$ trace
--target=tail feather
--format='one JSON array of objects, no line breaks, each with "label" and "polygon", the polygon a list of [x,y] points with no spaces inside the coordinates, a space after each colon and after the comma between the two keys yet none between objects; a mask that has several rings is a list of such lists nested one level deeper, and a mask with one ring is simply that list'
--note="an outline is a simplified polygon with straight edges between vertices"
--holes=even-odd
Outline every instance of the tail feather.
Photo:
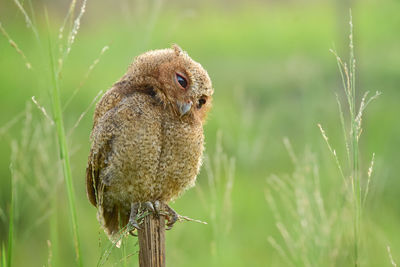
[{"label": "tail feather", "polygon": [[118,248],[121,244],[122,235],[125,234],[120,230],[127,225],[129,218],[128,214],[126,214],[118,205],[114,205],[112,209],[105,209],[102,205],[98,207],[98,215],[97,213],[98,220],[104,229],[104,230],[111,242],[115,243]]}]

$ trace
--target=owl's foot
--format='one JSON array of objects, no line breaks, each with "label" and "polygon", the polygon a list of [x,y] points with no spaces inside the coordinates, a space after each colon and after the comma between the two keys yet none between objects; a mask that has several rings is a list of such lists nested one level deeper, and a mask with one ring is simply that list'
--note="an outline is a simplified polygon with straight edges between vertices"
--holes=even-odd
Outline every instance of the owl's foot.
[{"label": "owl's foot", "polygon": [[166,203],[165,208],[166,215],[167,221],[167,226],[166,230],[170,230],[178,219],[179,219],[180,215],[168,205]]},{"label": "owl's foot", "polygon": [[137,220],[140,204],[141,203],[133,203],[131,204],[131,208],[130,215],[128,225],[134,228],[133,229],[131,232],[132,232],[136,229],[140,229],[139,224]]},{"label": "owl's foot", "polygon": [[152,202],[137,203],[133,203],[131,204],[131,208],[129,220],[128,225],[133,228],[130,232],[132,233],[136,228],[138,230],[142,228],[138,225],[141,223],[141,219],[150,213],[154,213],[159,214],[159,203],[158,201],[153,204]]},{"label": "owl's foot", "polygon": [[134,228],[130,231],[131,233],[136,229],[141,230],[140,224],[140,220],[144,217],[150,213],[154,213],[157,216],[162,215],[166,216],[167,223],[166,224],[166,230],[170,230],[178,219],[179,219],[180,215],[176,212],[169,206],[158,201],[153,202],[135,203],[131,203],[131,208],[129,220],[129,226]]},{"label": "owl's foot", "polygon": [[166,204],[160,202],[160,201],[157,200],[153,202],[147,202],[143,203],[145,208],[150,212],[152,212],[157,216],[161,215],[165,215],[167,220],[166,229],[166,230],[170,230],[173,226],[175,222],[179,219],[179,214],[177,213],[170,207]]}]

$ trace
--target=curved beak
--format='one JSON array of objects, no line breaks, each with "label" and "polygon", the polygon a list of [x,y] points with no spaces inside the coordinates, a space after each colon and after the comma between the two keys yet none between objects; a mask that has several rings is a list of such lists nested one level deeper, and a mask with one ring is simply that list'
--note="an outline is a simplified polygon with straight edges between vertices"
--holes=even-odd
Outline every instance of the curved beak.
[{"label": "curved beak", "polygon": [[177,101],[177,105],[181,116],[185,115],[191,108],[191,107],[193,104],[193,102],[189,100],[189,101],[183,103],[179,101]]}]

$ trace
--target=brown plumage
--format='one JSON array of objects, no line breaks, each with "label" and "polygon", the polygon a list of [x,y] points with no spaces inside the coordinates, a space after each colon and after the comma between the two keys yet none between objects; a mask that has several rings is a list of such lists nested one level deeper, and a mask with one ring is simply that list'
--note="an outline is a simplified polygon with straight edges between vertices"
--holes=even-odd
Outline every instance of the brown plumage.
[{"label": "brown plumage", "polygon": [[[186,189],[193,186],[200,167],[203,150],[203,125],[207,113],[211,106],[213,90],[209,76],[199,63],[195,62],[175,44],[172,49],[150,51],[137,57],[128,69],[127,73],[109,90],[105,94],[96,106],[93,129],[91,135],[92,144],[89,157],[86,178],[87,194],[91,203],[98,208],[98,220],[112,240],[116,240],[117,231],[128,223],[130,215],[132,221],[138,203],[151,202],[160,202],[166,204],[177,197]],[[174,223],[175,219],[170,222],[170,227]]]}]

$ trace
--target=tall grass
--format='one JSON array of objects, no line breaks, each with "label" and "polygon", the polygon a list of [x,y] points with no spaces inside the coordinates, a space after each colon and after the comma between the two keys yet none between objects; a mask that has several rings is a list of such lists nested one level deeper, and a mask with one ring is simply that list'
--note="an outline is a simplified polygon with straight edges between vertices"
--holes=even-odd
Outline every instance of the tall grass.
[{"label": "tall grass", "polygon": [[[47,32],[48,45],[46,50],[48,54],[51,75],[50,80],[51,87],[50,91],[52,111],[51,115],[47,112],[45,107],[40,104],[33,95],[32,100],[47,120],[47,123],[56,127],[51,129],[55,130],[58,141],[59,158],[62,165],[62,171],[66,187],[70,218],[73,235],[76,259],[79,266],[83,266],[82,255],[80,245],[77,217],[75,194],[74,190],[66,131],[64,127],[63,111],[60,93],[60,83],[61,75],[64,63],[67,59],[80,27],[80,20],[85,12],[86,0],[82,1],[82,5],[76,18],[73,20],[73,15],[76,4],[76,0],[72,0],[65,20],[59,31],[58,39],[59,45],[58,55],[54,53],[54,48],[50,31],[50,23],[48,18],[47,11],[45,12],[48,31]],[[15,187],[16,179],[13,174],[13,169],[21,166],[21,162],[27,161],[21,153],[28,148],[26,145],[30,142],[37,142],[32,138],[31,141],[29,135],[25,134],[22,143],[25,139],[25,145],[23,143],[20,150],[13,154],[18,154],[18,158],[12,159],[12,162],[18,162],[17,166],[11,165],[12,178],[11,185],[11,200],[9,214],[9,232],[7,254],[2,253],[2,262],[6,261],[8,266],[12,266],[14,234],[14,229]],[[54,204],[50,210],[54,213],[51,222],[51,234],[53,242],[48,241],[49,253],[48,265],[50,265],[53,258],[54,251],[57,247],[57,198],[56,194],[48,192]],[[41,50],[43,47],[40,36],[33,19],[25,9],[23,4],[17,0],[13,0],[17,7],[24,17],[27,27],[32,30]],[[31,69],[32,65],[18,45],[12,40],[0,22],[0,31],[7,39],[11,45],[24,61],[27,68]],[[98,63],[102,54],[109,48],[105,46],[98,57],[90,67],[85,77],[86,80],[90,73]],[[67,21],[69,21],[70,30],[64,46],[63,33],[67,26]],[[78,126],[81,119],[87,113],[88,108],[78,119],[71,131]],[[70,102],[82,85],[84,80],[67,102],[65,106]],[[31,192],[31,195],[37,195],[34,188],[25,187]],[[34,16],[34,11],[31,3],[28,1],[31,7],[31,15]],[[25,127],[25,133],[32,131]],[[46,134],[40,136],[46,140]],[[25,114],[31,118],[33,114]],[[27,166],[22,166],[25,171]],[[52,169],[48,165],[47,169]],[[22,170],[20,175],[24,175]],[[3,246],[3,252],[6,250]]]},{"label": "tall grass", "polygon": [[53,116],[56,127],[57,134],[59,142],[60,158],[62,160],[63,168],[63,172],[66,185],[67,192],[71,218],[71,222],[73,230],[75,249],[76,256],[79,266],[82,266],[82,262],[80,248],[77,219],[76,210],[75,195],[73,185],[68,149],[63,119],[60,96],[59,91],[60,91],[59,84],[59,76],[54,63],[54,58],[52,50],[52,45],[49,36],[49,49],[50,65],[52,77],[52,100]]},{"label": "tall grass", "polygon": [[[222,131],[218,131],[216,139],[215,150],[205,154],[203,168],[206,173],[207,179],[207,190],[202,189],[201,185],[197,185],[195,188],[202,203],[204,208],[209,212],[210,219],[209,223],[211,227],[212,237],[210,241],[210,252],[215,266],[219,265],[223,249],[222,244],[224,240],[231,231],[232,227],[232,192],[234,184],[235,172],[235,158],[230,156],[224,152],[222,144]],[[196,222],[205,223],[197,220],[191,220]]]},{"label": "tall grass", "polygon": [[344,210],[327,208],[321,189],[320,180],[320,173],[317,156],[308,149],[302,155],[297,155],[293,150],[289,140],[285,137],[284,143],[292,162],[294,169],[293,173],[282,175],[272,175],[267,178],[267,187],[265,190],[265,198],[272,212],[280,237],[269,236],[268,241],[285,262],[286,266],[337,266],[338,258],[342,252],[338,249],[341,245],[343,237],[339,226],[342,222],[341,218],[345,216]]},{"label": "tall grass", "polygon": [[[354,53],[352,16],[350,10],[349,63],[344,62],[334,50],[329,50],[335,55],[343,86],[345,99],[343,105],[340,97],[336,95],[347,158],[346,164],[344,164],[330,143],[327,135],[321,124],[317,124],[329,150],[333,156],[340,175],[343,180],[343,195],[344,203],[336,207],[336,210],[325,210],[322,194],[319,190],[319,181],[317,172],[312,173],[310,170],[318,168],[317,164],[309,159],[310,155],[303,156],[300,162],[286,139],[285,144],[295,166],[295,171],[292,176],[286,177],[273,176],[268,179],[269,186],[275,192],[280,192],[281,202],[285,204],[284,210],[288,211],[300,226],[300,230],[296,228],[287,228],[282,222],[281,213],[272,194],[267,190],[266,198],[275,216],[276,224],[285,245],[285,250],[273,237],[269,238],[271,245],[287,260],[288,264],[295,266],[301,265],[306,266],[336,265],[334,259],[329,259],[328,265],[326,255],[337,255],[338,251],[336,251],[334,246],[327,246],[327,240],[339,247],[340,240],[346,233],[341,230],[334,231],[333,226],[339,224],[347,225],[351,222],[344,220],[348,211],[347,206],[351,206],[352,228],[352,244],[353,266],[359,266],[361,246],[360,235],[362,223],[362,211],[369,192],[375,156],[374,152],[368,169],[365,176],[360,170],[359,140],[362,132],[362,116],[368,104],[379,96],[381,92],[377,92],[372,97],[368,98],[368,92],[364,93],[357,110],[356,71],[356,61]],[[297,242],[304,242],[311,239],[311,243],[300,246]],[[334,242],[331,242],[335,235],[338,239]],[[313,181],[304,182],[304,179],[313,179]],[[310,189],[309,183],[315,188]]]},{"label": "tall grass", "polygon": [[9,230],[7,262],[11,262],[6,266],[13,266],[16,253],[14,249],[14,244],[19,245],[16,241],[16,237],[23,239],[33,234],[35,230],[48,220],[54,213],[54,209],[49,208],[52,202],[56,205],[55,198],[57,194],[57,190],[62,180],[58,168],[59,161],[56,159],[57,154],[54,150],[54,145],[53,128],[47,119],[43,117],[36,118],[35,110],[32,108],[32,104],[28,101],[24,115],[23,128],[19,136],[13,136],[11,143],[11,162],[10,166],[11,176],[11,198],[9,220]]},{"label": "tall grass", "polygon": [[[374,158],[373,154],[370,167],[367,171],[367,177],[366,186],[362,185],[363,176],[359,168],[360,164],[359,145],[359,140],[362,133],[362,119],[363,113],[370,102],[377,98],[382,93],[378,92],[367,100],[368,92],[364,93],[357,111],[356,102],[357,97],[356,92],[356,61],[354,53],[352,16],[350,12],[349,57],[349,63],[343,62],[334,50],[330,50],[336,57],[338,67],[341,77],[346,98],[345,102],[347,109],[348,119],[350,126],[346,126],[342,106],[338,97],[337,98],[344,138],[347,155],[348,170],[344,178],[350,181],[350,189],[353,206],[353,232],[354,238],[353,243],[354,263],[355,267],[360,265],[360,233],[363,205],[367,197],[369,190],[369,186],[373,168]],[[328,139],[321,125],[319,125],[322,135],[330,148]],[[336,161],[339,162],[336,152],[332,151]],[[342,172],[341,162],[338,166]]]}]

